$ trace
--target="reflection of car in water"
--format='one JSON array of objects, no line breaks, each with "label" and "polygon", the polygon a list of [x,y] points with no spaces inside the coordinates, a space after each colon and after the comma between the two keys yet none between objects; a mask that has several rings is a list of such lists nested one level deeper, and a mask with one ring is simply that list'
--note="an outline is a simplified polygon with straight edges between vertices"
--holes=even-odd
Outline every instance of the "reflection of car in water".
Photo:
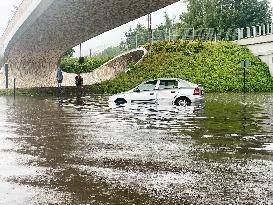
[{"label": "reflection of car in water", "polygon": [[170,103],[177,106],[185,106],[197,103],[201,103],[204,102],[204,89],[202,85],[198,85],[181,79],[173,78],[160,78],[162,79],[149,80],[142,83],[133,89],[126,92],[114,95],[109,98],[109,102],[114,102],[115,104],[136,103],[159,103],[163,102]]}]

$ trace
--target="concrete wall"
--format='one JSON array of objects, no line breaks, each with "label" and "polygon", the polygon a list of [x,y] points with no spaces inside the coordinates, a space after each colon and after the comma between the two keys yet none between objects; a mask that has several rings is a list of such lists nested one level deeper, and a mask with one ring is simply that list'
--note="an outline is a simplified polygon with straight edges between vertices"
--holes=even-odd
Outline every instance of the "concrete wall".
[{"label": "concrete wall", "polygon": [[[129,63],[135,63],[135,64],[142,60],[147,53],[146,49],[142,48],[139,48],[125,53],[118,56],[103,65],[99,68],[90,73],[82,74],[80,75],[83,77],[84,81],[84,85],[89,85],[107,80],[109,80],[115,78],[118,74],[127,70]],[[75,74],[64,73],[64,79],[62,85],[65,86],[74,86],[75,84]],[[55,80],[55,85],[57,84]]]},{"label": "concrete wall", "polygon": [[237,44],[242,46],[246,46],[254,55],[259,57],[262,61],[268,65],[271,76],[273,76],[273,35],[268,35],[264,36],[261,36],[253,38],[249,38],[243,39],[236,41]]},{"label": "concrete wall", "polygon": [[6,61],[10,66],[10,79],[16,78],[18,87],[24,87],[41,86],[46,87],[55,85],[55,68],[58,60],[65,51],[87,40],[137,18],[152,12],[179,0],[83,0],[25,0],[20,7],[16,15],[12,20],[6,31],[0,40],[1,48],[3,49]]}]

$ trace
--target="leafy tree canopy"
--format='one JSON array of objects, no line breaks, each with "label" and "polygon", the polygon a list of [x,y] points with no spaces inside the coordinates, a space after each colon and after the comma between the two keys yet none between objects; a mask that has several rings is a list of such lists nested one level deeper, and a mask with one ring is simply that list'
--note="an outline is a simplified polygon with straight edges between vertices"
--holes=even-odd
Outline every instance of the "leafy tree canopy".
[{"label": "leafy tree canopy", "polygon": [[226,30],[229,29],[233,29],[241,27],[254,26],[260,24],[271,22],[272,9],[268,0],[184,0],[185,3],[187,3],[187,12],[183,13],[180,17],[183,27],[206,28],[214,28]]},{"label": "leafy tree canopy", "polygon": [[75,52],[76,51],[72,48],[68,50],[63,54],[62,58],[69,58],[73,57],[73,55]]}]

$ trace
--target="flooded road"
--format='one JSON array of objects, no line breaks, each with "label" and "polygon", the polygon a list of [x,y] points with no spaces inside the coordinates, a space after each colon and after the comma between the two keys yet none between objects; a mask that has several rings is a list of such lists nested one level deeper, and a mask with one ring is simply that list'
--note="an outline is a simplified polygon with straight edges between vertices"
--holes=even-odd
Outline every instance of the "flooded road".
[{"label": "flooded road", "polygon": [[206,103],[204,107],[194,107],[180,108],[168,106],[142,105],[137,105],[121,107],[109,107],[105,97],[92,97],[84,99],[85,106],[72,105],[70,99],[64,99],[62,104],[55,99],[46,99],[19,97],[15,99],[4,97],[0,97],[0,204],[16,204],[20,205],[45,204],[143,205],[194,204],[273,204],[273,94],[211,94],[206,96]]}]

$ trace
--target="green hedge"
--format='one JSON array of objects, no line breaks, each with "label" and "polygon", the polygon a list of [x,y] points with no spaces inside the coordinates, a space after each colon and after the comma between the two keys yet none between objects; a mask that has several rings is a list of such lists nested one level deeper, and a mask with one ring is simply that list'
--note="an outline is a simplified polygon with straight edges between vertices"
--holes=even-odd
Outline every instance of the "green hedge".
[{"label": "green hedge", "polygon": [[112,57],[103,57],[99,56],[101,57],[85,57],[85,61],[83,64],[79,64],[79,59],[77,58],[65,58],[61,60],[60,65],[61,69],[65,72],[70,73],[86,73],[91,72],[96,69],[108,61],[112,59]]},{"label": "green hedge", "polygon": [[246,87],[249,92],[257,91],[264,92],[270,92],[273,88],[273,79],[270,75],[268,68],[265,64],[261,62],[259,58],[253,56],[247,48],[236,45],[231,42],[213,42],[191,41],[183,41],[169,42],[161,41],[154,43],[150,52],[143,62],[132,68],[129,72],[120,74],[113,80],[104,82],[90,86],[90,91],[94,93],[100,93],[111,94],[129,90],[144,80],[164,77],[165,78],[181,78],[196,83],[204,84],[206,92],[243,92],[243,70],[240,66],[241,60],[248,59],[252,65],[247,69],[246,80]]}]

